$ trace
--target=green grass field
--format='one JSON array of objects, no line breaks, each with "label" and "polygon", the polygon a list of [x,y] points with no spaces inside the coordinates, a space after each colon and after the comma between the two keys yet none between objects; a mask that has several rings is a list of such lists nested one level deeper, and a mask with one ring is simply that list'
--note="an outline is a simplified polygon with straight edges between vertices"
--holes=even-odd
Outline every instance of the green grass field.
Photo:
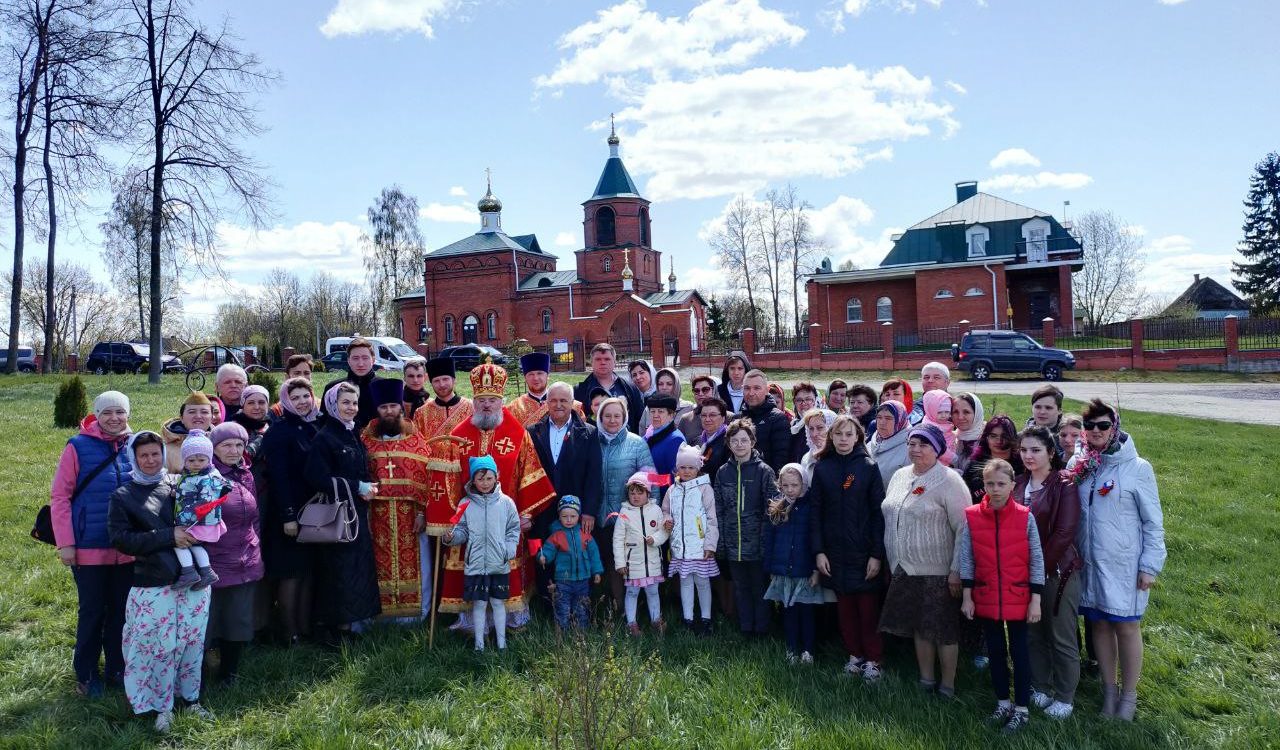
[{"label": "green grass field", "polygon": [[[1008,741],[982,726],[993,701],[986,677],[962,659],[958,701],[949,704],[916,692],[914,659],[907,644],[892,644],[883,683],[870,687],[840,676],[841,651],[833,642],[822,646],[813,667],[788,667],[780,640],[744,643],[723,622],[713,640],[694,639],[674,628],[665,640],[614,638],[618,652],[607,664],[613,680],[645,681],[620,708],[620,716],[634,718],[641,737],[627,747],[735,748],[1176,748],[1280,746],[1280,517],[1275,472],[1280,463],[1280,430],[1129,412],[1124,421],[1159,477],[1170,554],[1144,627],[1148,647],[1137,723],[1125,726],[1096,719],[1099,694],[1095,681],[1082,681],[1075,717],[1058,724],[1035,712],[1030,729]],[[219,717],[209,725],[181,715],[169,737],[155,735],[149,721],[133,717],[122,692],[91,703],[74,696],[70,665],[76,601],[70,574],[56,560],[53,550],[27,537],[36,510],[47,498],[54,463],[70,431],[51,428],[55,377],[0,377],[0,744],[0,748],[366,748],[553,747],[555,697],[575,661],[564,656],[545,618],[512,639],[509,654],[476,657],[468,641],[441,631],[429,652],[424,628],[380,628],[343,653],[254,647],[247,653],[240,683],[228,690],[209,689],[205,702]],[[152,390],[138,377],[116,377],[109,382],[133,397],[133,428],[155,428],[175,411],[183,388],[176,378]],[[1020,424],[1026,415],[1025,398],[999,398]],[[106,376],[86,378],[91,395],[109,386]]]}]

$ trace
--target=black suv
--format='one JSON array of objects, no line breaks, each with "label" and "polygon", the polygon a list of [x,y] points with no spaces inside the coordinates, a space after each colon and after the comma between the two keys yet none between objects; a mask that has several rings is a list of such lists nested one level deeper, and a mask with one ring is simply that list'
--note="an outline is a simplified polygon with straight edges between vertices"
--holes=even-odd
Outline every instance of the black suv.
[{"label": "black suv", "polygon": [[[120,373],[136,373],[144,363],[149,362],[149,347],[145,344],[126,342],[100,342],[94,347],[85,363],[85,369],[92,373],[101,375],[109,372]],[[181,362],[174,355],[163,355],[164,371],[183,370]]]},{"label": "black suv", "polygon": [[963,336],[961,344],[952,344],[952,355],[960,370],[968,371],[974,380],[987,380],[993,372],[1022,373],[1039,372],[1047,380],[1053,381],[1060,380],[1064,370],[1074,369],[1075,363],[1074,355],[1069,351],[1044,347],[1026,335],[1015,331],[971,331]]}]

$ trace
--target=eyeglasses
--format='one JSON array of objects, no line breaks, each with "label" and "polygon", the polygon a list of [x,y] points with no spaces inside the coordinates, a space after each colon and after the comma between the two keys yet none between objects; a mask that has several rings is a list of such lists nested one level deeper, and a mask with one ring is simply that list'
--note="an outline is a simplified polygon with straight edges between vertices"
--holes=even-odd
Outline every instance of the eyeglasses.
[{"label": "eyeglasses", "polygon": [[1087,420],[1083,422],[1083,428],[1086,430],[1090,430],[1107,431],[1113,426],[1113,422],[1108,420],[1091,421]]},{"label": "eyeglasses", "polygon": [[693,391],[696,394],[705,394],[710,393],[714,390],[710,387],[703,387],[699,388],[694,388]]}]

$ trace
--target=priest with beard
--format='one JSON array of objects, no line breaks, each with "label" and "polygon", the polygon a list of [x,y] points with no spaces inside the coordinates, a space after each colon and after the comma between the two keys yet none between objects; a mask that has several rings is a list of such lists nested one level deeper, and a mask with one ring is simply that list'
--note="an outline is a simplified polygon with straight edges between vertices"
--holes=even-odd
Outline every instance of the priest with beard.
[{"label": "priest with beard", "polygon": [[[535,447],[526,430],[502,403],[508,375],[502,367],[486,362],[470,372],[474,410],[471,419],[453,430],[452,436],[461,440],[457,479],[454,484],[452,497],[455,504],[462,499],[464,486],[469,479],[469,458],[489,455],[497,462],[500,490],[513,500],[520,515],[522,534],[530,529],[532,518],[549,506],[555,496],[555,491],[539,460]],[[454,629],[469,630],[471,626],[470,603],[463,600],[464,566],[464,548],[449,547],[441,585],[440,611],[460,613]],[[510,590],[507,606],[511,627],[519,627],[528,622],[528,600],[533,593],[534,578],[529,551],[522,538],[509,574]]]},{"label": "priest with beard", "polygon": [[[551,362],[550,355],[544,352],[531,352],[520,357],[520,365],[527,391],[513,399],[507,406],[508,411],[527,429],[545,417],[548,413],[547,394]],[[581,402],[573,401],[573,409],[581,420],[585,420]]]},{"label": "priest with beard", "polygon": [[424,534],[430,482],[430,445],[403,413],[404,387],[400,380],[387,378],[374,380],[370,390],[378,416],[362,430],[361,438],[367,450],[370,474],[378,485],[379,492],[370,503],[369,517],[383,618],[415,623],[428,613],[430,600],[430,549]]}]

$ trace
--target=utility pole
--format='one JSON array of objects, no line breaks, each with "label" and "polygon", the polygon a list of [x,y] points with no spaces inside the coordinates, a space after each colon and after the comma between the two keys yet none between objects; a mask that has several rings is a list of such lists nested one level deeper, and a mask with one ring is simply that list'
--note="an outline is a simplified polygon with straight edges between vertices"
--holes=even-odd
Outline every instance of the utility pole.
[{"label": "utility pole", "polygon": [[74,284],[71,291],[71,320],[74,351],[78,362],[80,357],[80,334],[78,326],[77,310],[76,289]]}]

